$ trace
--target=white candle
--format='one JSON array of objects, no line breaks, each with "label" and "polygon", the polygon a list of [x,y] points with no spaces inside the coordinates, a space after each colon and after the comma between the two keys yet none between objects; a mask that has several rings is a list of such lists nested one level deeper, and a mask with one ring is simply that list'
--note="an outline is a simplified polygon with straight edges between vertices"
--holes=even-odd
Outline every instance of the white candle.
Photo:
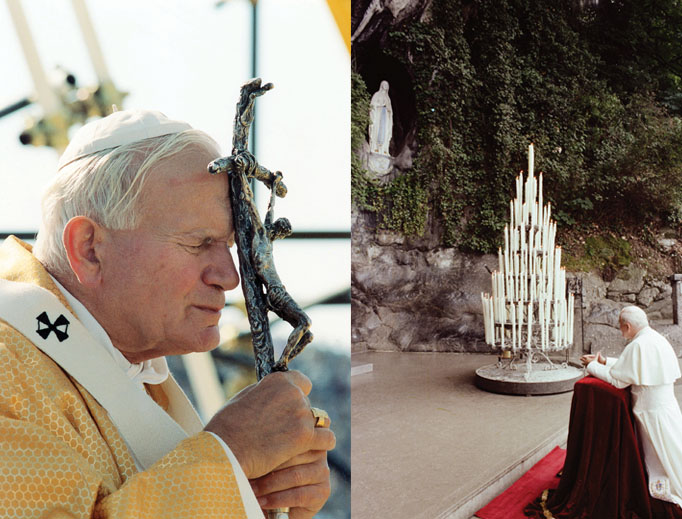
[{"label": "white candle", "polygon": [[554,309],[554,347],[556,350],[559,346],[559,305],[554,301],[554,306],[553,311]]},{"label": "white candle", "polygon": [[547,297],[553,301],[553,292],[554,286],[553,282],[554,276],[554,250],[553,248],[548,251],[547,258]]},{"label": "white candle", "polygon": [[516,350],[516,314],[515,304],[511,302],[510,311],[512,334],[512,348],[515,353]]},{"label": "white candle", "polygon": [[533,321],[532,306],[532,302],[528,304],[528,312],[527,335],[527,348],[530,352],[531,348],[532,328]]},{"label": "white candle", "polygon": [[521,333],[523,322],[523,305],[524,304],[520,303],[517,306],[517,313],[518,311],[517,320],[517,327],[518,325],[517,335],[519,350],[521,347],[522,331]]},{"label": "white candle", "polygon": [[559,297],[565,301],[566,299],[566,267],[561,267],[561,292],[559,292]]},{"label": "white candle", "polygon": [[548,240],[549,236],[548,231],[549,231],[548,226],[544,217],[543,215],[542,238],[542,247],[543,253],[547,251],[548,249]]},{"label": "white candle", "polygon": [[517,193],[515,203],[516,201],[516,226],[520,225],[522,216],[521,209],[522,204],[523,202],[522,197],[523,175],[522,171],[517,178],[517,190],[516,188]]},{"label": "white candle", "polygon": [[548,298],[545,303],[546,305],[546,313],[548,321],[547,329],[546,334],[547,332],[547,338],[546,340],[547,344],[547,348],[551,350],[551,342],[550,338],[551,332],[551,321],[552,301]]},{"label": "white candle", "polygon": [[505,278],[506,282],[507,292],[509,300],[513,297],[511,278],[510,274],[509,253],[508,249],[505,248],[504,255]]},{"label": "white candle", "polygon": [[555,290],[555,299],[561,299],[564,297],[564,293],[562,292],[561,279],[561,247],[556,247],[556,254],[554,262],[555,264],[556,277]]},{"label": "white candle", "polygon": [[568,319],[570,323],[568,327],[568,343],[573,345],[573,322],[575,314],[573,291],[568,296]]},{"label": "white candle", "polygon": [[500,348],[504,349],[504,324],[506,321],[505,316],[503,311],[502,316],[502,322],[500,328]]},{"label": "white candle", "polygon": [[534,147],[532,143],[529,145],[528,160],[528,168],[529,174],[532,174],[534,170]]},{"label": "white candle", "polygon": [[502,315],[503,320],[504,318],[504,311],[506,294],[504,292],[504,277],[500,271],[497,275],[497,279],[500,285],[498,294],[500,298],[500,311]]},{"label": "white candle", "polygon": [[[495,326],[494,319],[491,318],[490,323],[490,325],[491,345],[494,345],[495,341]],[[488,303],[489,307],[489,311],[492,317],[493,310],[492,303],[493,305],[492,299],[489,299]]]},{"label": "white candle", "polygon": [[565,299],[561,299],[559,302],[560,315],[559,326],[559,348],[563,348],[564,342],[565,317]]},{"label": "white candle", "polygon": [[561,302],[562,317],[561,322],[561,346],[564,347],[566,346],[566,341],[568,338],[568,327],[566,326],[568,323],[568,306],[565,299],[562,299]]},{"label": "white candle", "polygon": [[545,350],[544,333],[545,320],[544,311],[544,306],[543,301],[540,297],[538,300],[538,321],[540,328],[540,342],[541,350],[543,351]]},{"label": "white candle", "polygon": [[489,319],[488,314],[488,310],[486,300],[484,293],[481,293],[481,299],[483,308],[484,328],[484,333],[486,344],[490,344],[489,337],[489,328],[488,323]]}]

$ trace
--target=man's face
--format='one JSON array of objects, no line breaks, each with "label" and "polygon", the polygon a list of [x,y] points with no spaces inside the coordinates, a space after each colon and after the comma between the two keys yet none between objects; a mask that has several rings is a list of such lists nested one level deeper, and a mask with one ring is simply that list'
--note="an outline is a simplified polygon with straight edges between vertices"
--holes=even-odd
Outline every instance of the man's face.
[{"label": "man's face", "polygon": [[636,333],[635,332],[631,324],[630,324],[619,318],[619,325],[622,336],[626,339],[632,339]]},{"label": "man's face", "polygon": [[133,363],[164,355],[211,350],[219,343],[218,320],[225,301],[224,291],[238,287],[239,278],[229,249],[235,242],[226,175],[209,175],[206,165],[218,155],[197,147],[192,147],[170,160],[163,162],[151,171],[142,196],[139,225],[135,230],[107,231],[102,250],[102,289],[100,301],[103,315],[98,316],[117,348]]}]

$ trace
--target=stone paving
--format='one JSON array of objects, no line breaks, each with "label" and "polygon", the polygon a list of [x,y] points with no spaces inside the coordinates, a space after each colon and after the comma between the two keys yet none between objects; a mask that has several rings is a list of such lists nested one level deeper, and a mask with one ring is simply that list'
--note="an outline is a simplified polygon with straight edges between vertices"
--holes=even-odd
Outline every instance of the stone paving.
[{"label": "stone paving", "polygon": [[[556,395],[527,397],[491,394],[477,389],[473,384],[475,368],[495,362],[496,357],[482,354],[447,353],[395,353],[366,352],[353,354],[352,365],[372,364],[372,372],[352,376],[352,519],[373,519],[377,517],[396,519],[469,519],[475,512],[510,485],[554,446],[565,442],[572,392]],[[678,399],[682,398],[682,386],[677,386]]]}]

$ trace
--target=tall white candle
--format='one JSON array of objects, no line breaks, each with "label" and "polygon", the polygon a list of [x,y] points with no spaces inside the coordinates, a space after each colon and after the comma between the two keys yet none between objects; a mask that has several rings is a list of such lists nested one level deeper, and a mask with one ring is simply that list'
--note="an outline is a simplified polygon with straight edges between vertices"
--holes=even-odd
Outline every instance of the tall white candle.
[{"label": "tall white candle", "polygon": [[505,225],[504,229],[505,249],[505,253],[509,248],[509,226],[507,225]]},{"label": "tall white candle", "polygon": [[504,292],[504,277],[500,271],[497,275],[497,279],[500,286],[499,290],[500,304],[500,311],[502,315],[503,320],[504,318],[504,308],[505,304],[504,301],[507,296]]},{"label": "tall white candle", "polygon": [[559,306],[555,300],[553,307],[554,312],[554,347],[555,349],[559,347]]},{"label": "tall white candle", "polygon": [[561,307],[563,314],[561,321],[561,326],[562,330],[561,337],[561,346],[564,347],[566,346],[566,341],[568,338],[568,327],[566,326],[568,323],[568,306],[566,303],[566,299],[561,299]]},{"label": "tall white candle", "polygon": [[518,341],[519,349],[521,348],[522,331],[523,319],[523,305],[520,301],[517,306],[517,313],[518,311],[517,320],[517,337]]},{"label": "tall white candle", "polygon": [[544,304],[542,298],[538,298],[538,322],[540,329],[540,346],[542,351],[545,351],[544,331],[545,323],[544,308]]},{"label": "tall white candle", "polygon": [[510,309],[510,317],[512,333],[512,349],[515,353],[517,347],[516,340],[516,311],[515,304],[511,302]]},{"label": "tall white candle", "polygon": [[492,299],[487,295],[486,301],[488,308],[488,313],[490,318],[488,323],[490,340],[490,344],[494,344],[494,317],[492,309]]},{"label": "tall white candle", "polygon": [[555,301],[564,297],[563,292],[561,292],[562,287],[561,286],[561,248],[557,247],[555,251],[555,261],[554,259],[556,276],[555,281]]},{"label": "tall white candle", "polygon": [[505,317],[504,312],[502,312],[502,322],[500,326],[500,348],[504,349],[504,324],[507,320]]},{"label": "tall white candle", "polygon": [[573,291],[568,296],[568,317],[569,321],[568,332],[568,343],[573,345],[573,322],[575,318],[575,310],[574,306],[575,302],[573,296]]},{"label": "tall white candle", "polygon": [[528,312],[527,335],[527,348],[530,352],[531,348],[532,331],[533,319],[532,306],[532,302],[528,304]]},{"label": "tall white candle", "polygon": [[517,178],[517,194],[515,202],[516,202],[516,219],[517,217],[516,226],[521,225],[522,221],[522,212],[521,212],[523,200],[522,197],[523,175],[522,171]]},{"label": "tall white candle", "polygon": [[489,320],[487,302],[484,294],[482,291],[481,295],[481,299],[483,308],[484,328],[484,333],[486,344],[490,344],[489,337],[489,328],[488,324]]},{"label": "tall white candle", "polygon": [[534,169],[534,147],[532,143],[529,145],[528,158],[528,167],[529,175],[533,173]]}]

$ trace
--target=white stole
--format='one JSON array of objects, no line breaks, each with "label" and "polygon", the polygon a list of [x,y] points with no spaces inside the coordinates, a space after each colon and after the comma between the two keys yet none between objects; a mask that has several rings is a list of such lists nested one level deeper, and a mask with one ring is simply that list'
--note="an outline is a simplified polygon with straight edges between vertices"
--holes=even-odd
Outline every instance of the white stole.
[{"label": "white stole", "polygon": [[201,431],[203,427],[201,420],[173,378],[169,377],[161,386],[171,401],[173,419],[148,395],[141,383],[134,382],[119,368],[105,349],[95,343],[95,339],[68,309],[49,291],[36,285],[0,279],[0,317],[15,328],[83,386],[98,402],[106,410],[143,469],[147,469],[184,439]]}]

